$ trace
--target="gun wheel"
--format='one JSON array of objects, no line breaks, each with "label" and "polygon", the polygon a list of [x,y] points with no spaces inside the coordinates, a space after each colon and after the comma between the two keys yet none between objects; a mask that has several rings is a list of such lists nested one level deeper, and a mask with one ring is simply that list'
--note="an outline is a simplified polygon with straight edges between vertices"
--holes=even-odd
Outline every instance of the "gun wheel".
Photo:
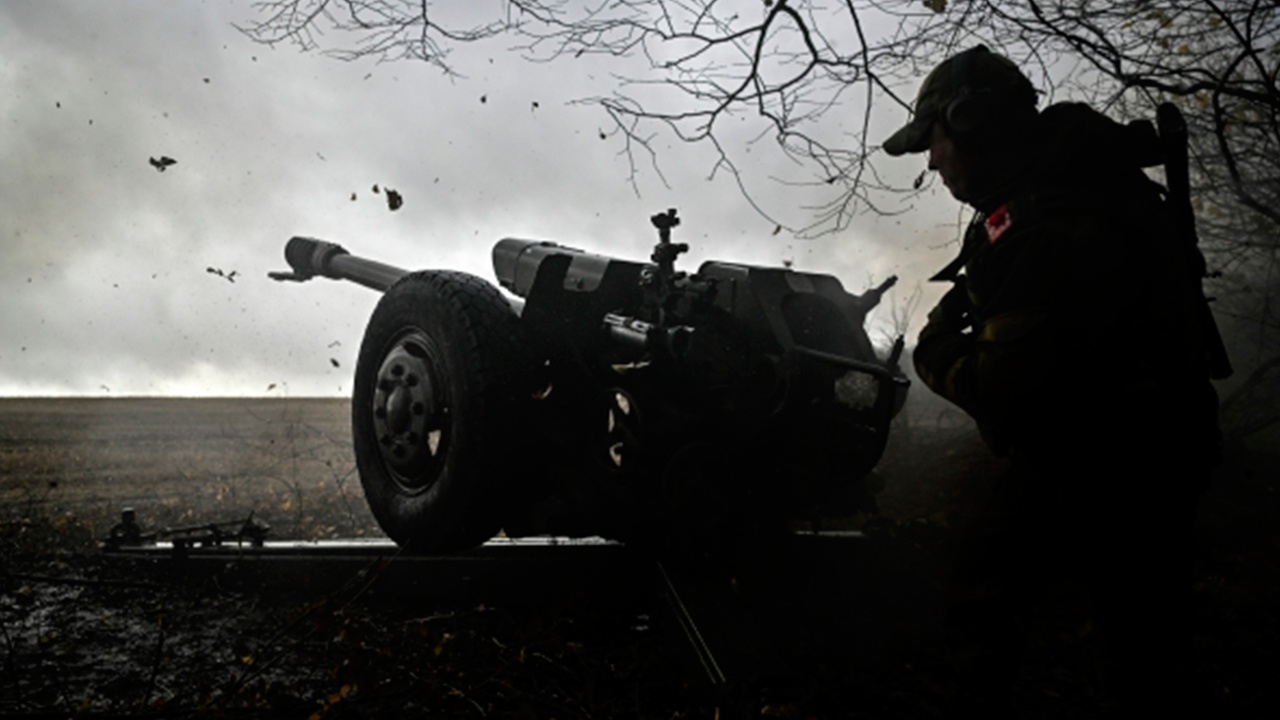
[{"label": "gun wheel", "polygon": [[514,451],[517,405],[524,394],[522,350],[517,317],[497,289],[478,277],[459,272],[429,271],[407,275],[386,291],[370,318],[359,353],[352,400],[352,421],[357,465],[367,501],[382,529],[398,544],[417,551],[441,552],[471,548],[492,537],[500,528],[511,496],[509,484],[521,453]]}]

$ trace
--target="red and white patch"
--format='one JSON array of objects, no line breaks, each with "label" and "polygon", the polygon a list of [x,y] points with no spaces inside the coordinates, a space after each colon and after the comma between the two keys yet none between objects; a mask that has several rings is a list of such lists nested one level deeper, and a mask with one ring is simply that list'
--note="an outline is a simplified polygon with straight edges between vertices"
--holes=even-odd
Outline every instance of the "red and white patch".
[{"label": "red and white patch", "polygon": [[1006,204],[999,207],[990,213],[985,221],[985,227],[990,243],[994,243],[1012,226],[1012,219],[1009,213],[1008,205]]}]

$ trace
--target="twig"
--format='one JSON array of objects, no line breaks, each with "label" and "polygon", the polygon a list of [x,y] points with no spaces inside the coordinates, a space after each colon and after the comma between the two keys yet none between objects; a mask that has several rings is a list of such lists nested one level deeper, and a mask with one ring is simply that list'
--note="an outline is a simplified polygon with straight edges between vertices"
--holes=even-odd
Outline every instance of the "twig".
[{"label": "twig", "polygon": [[[333,593],[327,596],[320,602],[315,603],[306,611],[288,623],[265,643],[264,647],[273,645],[290,631],[312,616],[322,608],[333,605],[335,597],[364,580],[349,600],[337,609],[337,613],[343,611],[365,592],[382,573],[388,564],[400,554],[399,548],[391,558],[377,558],[358,571]],[[231,688],[223,696],[229,698],[242,689],[252,680],[258,677],[285,654],[287,650],[282,650],[275,655],[260,661],[255,661],[251,669],[243,672],[232,684]],[[317,631],[317,626],[305,633],[295,646]],[[200,709],[207,710],[212,709],[212,699]]]},{"label": "twig", "polygon": [[155,652],[147,689],[143,695],[139,709],[143,709],[150,700],[155,688],[156,679],[159,671],[163,656],[163,650],[166,638],[164,623],[164,613],[168,602],[162,602],[157,623],[158,635]]},{"label": "twig", "polygon": [[480,713],[481,717],[487,717],[487,714],[483,707],[475,700],[467,695],[457,688],[451,685],[447,685],[450,691],[450,694],[463,699],[470,703]]},{"label": "twig", "polygon": [[65,578],[41,575],[15,574],[10,573],[8,577],[28,583],[90,587],[118,588],[154,590],[167,590],[169,586],[153,583],[134,581],[100,580],[77,578]]}]

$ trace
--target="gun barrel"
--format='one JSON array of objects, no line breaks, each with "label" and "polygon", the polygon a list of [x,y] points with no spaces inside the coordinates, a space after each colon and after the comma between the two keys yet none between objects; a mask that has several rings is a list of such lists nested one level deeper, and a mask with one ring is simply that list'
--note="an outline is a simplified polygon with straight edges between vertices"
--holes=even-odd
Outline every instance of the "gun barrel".
[{"label": "gun barrel", "polygon": [[292,273],[270,273],[272,279],[303,281],[317,275],[338,280],[349,280],[383,293],[410,271],[397,267],[352,255],[338,244],[307,237],[292,237],[285,246],[285,258],[292,269]]}]

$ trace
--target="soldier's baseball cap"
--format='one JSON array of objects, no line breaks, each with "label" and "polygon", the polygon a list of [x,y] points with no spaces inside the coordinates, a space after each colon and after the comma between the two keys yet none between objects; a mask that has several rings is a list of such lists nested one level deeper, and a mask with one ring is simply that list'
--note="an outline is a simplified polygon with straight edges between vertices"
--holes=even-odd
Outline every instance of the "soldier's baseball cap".
[{"label": "soldier's baseball cap", "polygon": [[1002,103],[1011,103],[1013,108],[1024,105],[1034,108],[1036,101],[1036,92],[1030,81],[1012,61],[1002,55],[992,52],[984,45],[979,45],[946,59],[927,75],[918,92],[911,120],[886,140],[882,146],[887,153],[894,156],[925,151],[929,146],[932,124],[939,119],[950,120],[947,116],[950,109],[955,108],[957,101],[970,96],[990,96]]}]

